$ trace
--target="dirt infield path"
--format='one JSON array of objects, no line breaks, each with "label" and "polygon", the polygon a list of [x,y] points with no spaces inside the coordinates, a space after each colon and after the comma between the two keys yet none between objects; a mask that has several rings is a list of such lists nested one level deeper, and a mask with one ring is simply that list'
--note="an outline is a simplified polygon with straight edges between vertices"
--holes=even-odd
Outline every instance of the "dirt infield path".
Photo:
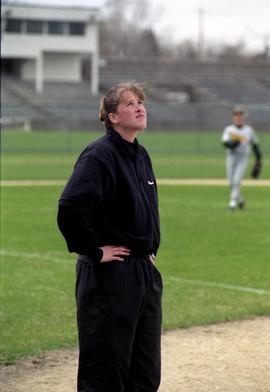
[{"label": "dirt infield path", "polygon": [[[263,317],[250,320],[234,322],[201,327],[193,327],[188,329],[165,332],[162,338],[162,356],[163,360],[162,383],[159,392],[242,392],[270,392],[270,317]],[[39,357],[21,360],[14,365],[1,368],[1,374],[2,383],[1,392],[76,392],[76,383],[77,351],[72,351],[54,351]]]},{"label": "dirt infield path", "polygon": [[[161,178],[157,180],[158,185],[164,185],[199,186],[227,186],[227,180],[225,179],[177,179]],[[8,187],[17,186],[64,186],[67,182],[64,180],[5,180],[0,181],[0,186],[10,186]],[[266,179],[252,180],[246,180],[242,181],[244,186],[270,186],[270,180]]]}]

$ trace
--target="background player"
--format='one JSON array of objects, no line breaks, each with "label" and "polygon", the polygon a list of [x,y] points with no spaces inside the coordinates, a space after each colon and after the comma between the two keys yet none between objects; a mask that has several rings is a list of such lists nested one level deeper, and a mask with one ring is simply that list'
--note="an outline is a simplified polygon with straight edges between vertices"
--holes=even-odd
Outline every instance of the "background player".
[{"label": "background player", "polygon": [[241,192],[241,182],[245,174],[248,163],[248,159],[250,152],[251,146],[256,158],[256,162],[252,172],[252,177],[257,178],[260,174],[262,163],[262,156],[256,135],[254,131],[249,125],[245,124],[245,112],[243,108],[237,105],[232,111],[233,117],[233,124],[226,127],[224,130],[222,137],[222,142],[227,151],[226,166],[228,179],[231,190],[229,208],[233,210],[238,207],[243,210],[245,204],[245,200]]}]

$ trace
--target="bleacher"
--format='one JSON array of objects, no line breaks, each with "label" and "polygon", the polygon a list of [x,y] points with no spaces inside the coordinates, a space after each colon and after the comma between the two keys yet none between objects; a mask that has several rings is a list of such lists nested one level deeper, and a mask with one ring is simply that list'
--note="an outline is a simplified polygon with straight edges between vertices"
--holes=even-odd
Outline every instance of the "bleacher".
[{"label": "bleacher", "polygon": [[[127,80],[134,80],[142,82],[146,85],[149,126],[154,129],[160,129],[165,127],[169,129],[206,129],[211,130],[220,129],[230,121],[230,108],[237,103],[242,103],[247,107],[253,124],[258,128],[269,131],[270,117],[270,64],[265,63],[261,65],[245,64],[202,64],[194,63],[190,64],[162,61],[154,61],[138,59],[107,59],[105,64],[100,70],[100,84],[101,92],[99,96],[93,96],[90,92],[89,82],[76,83],[45,82],[43,94],[39,95],[35,91],[33,82],[22,81],[9,75],[2,75],[2,118],[20,118],[31,119],[32,129],[63,129],[67,128],[80,129],[100,129],[98,118],[99,99],[103,92],[116,82]],[[180,102],[169,97],[171,93],[182,92],[186,98]]]},{"label": "bleacher", "polygon": [[47,129],[63,129],[73,127],[89,128],[89,120],[92,127],[99,125],[97,118],[97,114],[99,103],[99,99],[91,94],[87,82],[81,84],[53,82],[44,82],[44,90],[42,94],[37,94],[35,90],[34,82],[26,82],[10,76],[4,75],[2,77],[1,99],[2,103],[2,117],[15,118],[19,116],[27,118],[31,118],[32,128]]},{"label": "bleacher", "polygon": [[270,62],[259,65],[250,63],[226,64],[214,63],[216,64],[206,63],[202,64],[194,63],[187,64],[174,62],[148,62],[148,64],[143,64],[141,60],[121,60],[108,59],[105,67],[101,69],[101,79],[103,84],[107,86],[112,84],[116,80],[124,80],[128,79],[139,80],[160,87],[165,87],[173,89],[189,85],[199,89],[203,89],[209,93],[209,98],[212,97],[232,102],[238,101],[250,103],[256,102],[269,104],[270,100]]}]

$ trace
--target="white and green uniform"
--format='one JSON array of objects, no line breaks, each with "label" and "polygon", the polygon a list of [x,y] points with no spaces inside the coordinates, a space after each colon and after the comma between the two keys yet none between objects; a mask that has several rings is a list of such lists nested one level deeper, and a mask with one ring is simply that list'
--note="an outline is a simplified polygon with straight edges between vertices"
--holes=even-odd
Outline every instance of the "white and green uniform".
[{"label": "white and green uniform", "polygon": [[[226,166],[227,172],[227,176],[231,190],[230,199],[230,207],[235,208],[239,203],[243,203],[244,199],[241,190],[241,182],[245,174],[248,163],[248,158],[250,154],[251,149],[251,145],[253,146],[258,144],[257,136],[251,126],[245,125],[244,124],[241,128],[233,124],[225,127],[222,137],[222,142],[225,146],[227,151]],[[242,137],[245,137],[245,140],[241,142],[233,140],[233,134],[236,134]]]}]

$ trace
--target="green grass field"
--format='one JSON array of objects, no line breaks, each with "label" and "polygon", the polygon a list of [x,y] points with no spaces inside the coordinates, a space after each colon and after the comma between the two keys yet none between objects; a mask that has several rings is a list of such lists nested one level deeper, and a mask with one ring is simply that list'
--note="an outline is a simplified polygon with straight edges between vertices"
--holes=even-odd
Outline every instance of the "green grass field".
[{"label": "green grass field", "polygon": [[[248,202],[247,211],[231,213],[227,210],[228,189],[224,187],[160,186],[159,191],[162,234],[162,242],[157,262],[164,279],[164,329],[184,327],[250,317],[256,315],[270,314],[270,219],[269,187],[246,187],[245,192]],[[57,203],[62,187],[58,186],[2,187],[1,198],[1,219],[2,229],[1,252],[1,363],[10,362],[23,355],[34,354],[51,349],[76,346],[76,332],[74,291],[75,271],[75,256],[67,253],[64,242],[56,226]],[[39,153],[33,152],[4,153],[2,157],[2,179],[67,179],[78,152],[52,152],[44,151]],[[157,177],[215,178],[224,177],[224,152],[217,153],[171,152],[153,150],[152,155]],[[162,138],[171,142],[182,142],[179,134],[163,134]],[[269,158],[265,157],[264,179],[270,166]],[[148,140],[149,145],[155,144]]]},{"label": "green grass field", "polygon": [[[88,133],[84,132],[34,132],[28,133],[11,131],[2,133],[2,149],[9,151],[2,156],[2,179],[63,179],[68,178],[79,152],[90,142],[103,134],[95,132]],[[145,147],[150,151],[156,174],[160,178],[225,178],[224,157],[224,150],[220,142],[220,134],[211,132],[198,133],[192,132],[146,132],[141,135],[140,140]],[[262,178],[270,178],[270,133],[260,134],[264,156],[264,169],[262,173]],[[254,161],[253,156],[250,160],[250,167]],[[249,167],[247,175],[251,172]]]}]

